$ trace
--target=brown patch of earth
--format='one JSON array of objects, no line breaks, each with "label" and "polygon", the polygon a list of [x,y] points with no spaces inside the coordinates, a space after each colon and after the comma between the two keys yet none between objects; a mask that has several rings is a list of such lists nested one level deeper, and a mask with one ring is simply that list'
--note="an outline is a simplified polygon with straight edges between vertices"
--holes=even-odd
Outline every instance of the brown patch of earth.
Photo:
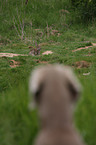
[{"label": "brown patch of earth", "polygon": [[0,57],[8,57],[21,56],[29,56],[24,54],[19,54],[9,53],[0,53]]},{"label": "brown patch of earth", "polygon": [[19,61],[11,60],[10,60],[9,64],[10,62],[10,67],[13,68],[20,66],[20,62]]},{"label": "brown patch of earth", "polygon": [[78,69],[83,68],[88,68],[90,65],[90,63],[86,61],[79,61],[75,62],[74,66],[78,68]]}]

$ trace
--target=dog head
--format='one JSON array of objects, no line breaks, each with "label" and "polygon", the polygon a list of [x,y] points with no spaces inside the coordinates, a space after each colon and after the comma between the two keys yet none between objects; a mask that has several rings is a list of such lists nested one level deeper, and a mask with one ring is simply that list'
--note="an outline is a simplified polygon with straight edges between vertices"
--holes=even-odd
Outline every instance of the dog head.
[{"label": "dog head", "polygon": [[48,65],[39,67],[34,70],[31,75],[29,83],[29,91],[32,96],[33,94],[33,103],[34,101],[37,105],[39,109],[40,117],[42,118],[46,118],[51,115],[56,116],[56,113],[60,114],[60,111],[63,115],[65,109],[65,115],[68,111],[71,112],[71,105],[72,107],[75,101],[79,98],[81,91],[81,86],[78,80],[70,67],[61,65],[56,65],[56,64],[54,65]]}]

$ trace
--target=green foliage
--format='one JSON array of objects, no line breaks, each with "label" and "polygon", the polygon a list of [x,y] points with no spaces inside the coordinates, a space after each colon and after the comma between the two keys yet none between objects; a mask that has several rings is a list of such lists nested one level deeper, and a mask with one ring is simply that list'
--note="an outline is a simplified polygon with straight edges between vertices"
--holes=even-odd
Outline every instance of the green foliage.
[{"label": "green foliage", "polygon": [[84,22],[88,22],[90,20],[94,20],[94,19],[96,16],[96,1],[94,0],[71,0],[72,6],[80,13],[77,15],[80,15],[81,22],[83,19]]},{"label": "green foliage", "polygon": [[[87,78],[86,82],[83,78],[82,80],[84,87],[85,85],[84,89],[83,96],[81,100],[78,105],[78,107],[76,111],[76,123],[78,127],[82,133],[82,134],[85,139],[85,140],[88,144],[89,145],[94,145],[96,144],[95,141],[96,143],[96,138],[93,139],[94,133],[96,129],[96,126],[92,124],[95,124],[96,120],[96,115],[95,117],[96,111],[96,109],[94,109],[96,105],[96,93],[94,85],[96,85],[95,83],[96,81],[96,77],[90,77],[92,78]],[[93,117],[91,117],[92,114]],[[91,126],[89,125],[90,123],[91,125]],[[90,85],[89,83],[90,81]],[[90,113],[91,115],[89,115]]]},{"label": "green foliage", "polygon": [[[0,76],[2,76],[0,79],[0,135],[0,141],[1,145],[18,145],[16,144],[25,145],[29,145],[34,142],[34,139],[37,134],[39,128],[38,127],[39,122],[38,121],[36,110],[35,110],[31,112],[28,109],[29,98],[28,93],[28,81],[30,73],[33,68],[38,65],[42,65],[43,61],[47,61],[49,63],[60,63],[72,66],[74,66],[74,63],[81,60],[87,61],[91,63],[91,66],[87,68],[83,68],[79,69],[75,68],[74,69],[82,84],[84,88],[84,92],[75,114],[76,125],[80,132],[83,138],[88,145],[95,145],[96,141],[94,135],[96,134],[95,123],[96,117],[95,119],[96,107],[95,108],[96,100],[95,94],[96,78],[96,62],[95,51],[96,47],[94,47],[84,50],[78,51],[73,53],[72,50],[82,47],[92,45],[90,41],[86,42],[86,40],[90,40],[93,41],[94,39],[94,34],[92,37],[88,37],[87,32],[88,34],[88,29],[81,29],[79,26],[78,30],[73,29],[69,29],[69,31],[63,32],[61,37],[53,36],[56,37],[55,39],[51,37],[52,38],[46,39],[46,41],[47,45],[43,46],[42,45],[41,53],[47,51],[45,50],[49,50],[53,51],[53,55],[43,56],[44,55],[36,56],[21,56],[10,58],[2,57],[0,63]],[[29,44],[24,43],[19,42],[14,44],[14,43],[3,45],[1,49],[3,53],[4,52],[8,52],[28,54],[29,50],[27,49]],[[20,66],[15,68],[11,68],[9,63],[11,59],[15,60],[16,61],[20,61]],[[90,72],[90,76],[83,76],[83,73],[87,73]],[[91,54],[93,56],[86,56],[87,54]],[[50,41],[55,40],[51,43]],[[38,62],[41,61],[41,63]]]},{"label": "green foliage", "polygon": [[[75,117],[76,125],[86,143],[89,145],[96,145],[96,140],[95,136],[96,132],[96,106],[96,93],[95,89],[96,83],[96,47],[91,44],[96,42],[96,24],[91,24],[87,27],[81,24],[77,25],[77,10],[73,11],[70,7],[70,0],[29,0],[27,5],[25,5],[25,0],[0,0],[0,52],[4,53],[8,53],[27,54],[28,56],[19,56],[11,58],[7,57],[0,57],[0,145],[29,145],[33,144],[35,136],[36,136],[39,128],[38,125],[39,124],[36,110],[31,112],[28,108],[29,99],[28,90],[28,82],[30,73],[32,69],[36,66],[41,65],[45,63],[61,63],[67,65],[69,65],[73,67],[83,86],[84,92],[81,101],[80,101],[76,110]],[[29,56],[29,51],[29,46],[34,46],[35,42],[43,44],[41,48],[40,56]],[[77,69],[74,64],[78,61],[82,61],[82,60],[90,63],[90,67]],[[80,21],[82,22],[81,16],[82,12],[87,10],[82,8],[77,2],[77,0],[74,0],[73,3],[74,7],[77,7],[79,11]],[[10,66],[10,62],[12,60],[20,62],[20,66],[12,68]],[[93,46],[89,48],[74,52],[71,51],[84,46]],[[42,55],[42,53],[49,50],[50,50],[54,53],[50,55]],[[24,35],[22,41],[21,41],[23,21],[24,21]],[[60,35],[56,34],[52,35],[51,30],[58,30]],[[38,35],[39,31],[43,33],[43,37]],[[47,30],[47,25],[50,32],[48,37]],[[83,73],[89,73],[89,76],[84,76]],[[94,12],[96,6],[94,0]],[[39,29],[38,33],[35,29]],[[17,30],[20,34],[18,36]],[[90,2],[93,3],[93,1]]]},{"label": "green foliage", "polygon": [[28,100],[29,102],[28,91],[27,86],[23,84],[19,85],[17,86],[19,87],[13,88],[10,92],[6,92],[6,94],[2,94],[2,96],[0,96],[0,131],[0,144],[3,145],[13,145],[11,144],[18,145],[16,144],[25,145],[29,145],[33,143],[33,141],[38,129],[38,125],[36,111],[34,111],[30,112],[30,111],[28,108]]},{"label": "green foliage", "polygon": [[[44,28],[48,25],[47,24],[50,26],[51,25],[55,25],[55,28],[62,25],[63,29],[66,24],[67,26],[68,17],[70,17],[70,14],[66,14],[62,20],[62,15],[60,15],[60,11],[61,9],[68,10],[69,6],[69,0],[61,0],[63,1],[55,0],[48,0],[46,1],[42,0],[38,1],[36,0],[28,1],[28,3],[29,4],[25,5],[25,0],[13,0],[15,1],[10,0],[6,1],[7,0],[2,0],[4,1],[0,1],[0,20],[1,24],[0,27],[0,32],[3,36],[6,35],[7,35],[8,38],[15,39],[13,38],[18,39],[16,38],[22,39],[19,37],[22,35],[22,31],[23,21],[24,23],[24,31],[23,29],[24,34],[24,38],[27,36],[25,35],[29,35],[29,31],[27,34],[26,30],[30,30],[30,35],[32,35],[32,28]],[[20,36],[18,36],[19,34]],[[65,18],[67,19],[64,19]]]}]

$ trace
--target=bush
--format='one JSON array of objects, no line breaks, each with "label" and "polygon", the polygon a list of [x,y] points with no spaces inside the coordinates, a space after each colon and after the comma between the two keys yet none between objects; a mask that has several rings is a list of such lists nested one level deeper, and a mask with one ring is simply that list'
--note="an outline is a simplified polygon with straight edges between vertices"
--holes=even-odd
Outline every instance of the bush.
[{"label": "bush", "polygon": [[74,9],[77,10],[78,10],[80,18],[85,22],[92,20],[94,20],[94,19],[96,16],[96,1],[94,0],[71,0],[71,3]]}]

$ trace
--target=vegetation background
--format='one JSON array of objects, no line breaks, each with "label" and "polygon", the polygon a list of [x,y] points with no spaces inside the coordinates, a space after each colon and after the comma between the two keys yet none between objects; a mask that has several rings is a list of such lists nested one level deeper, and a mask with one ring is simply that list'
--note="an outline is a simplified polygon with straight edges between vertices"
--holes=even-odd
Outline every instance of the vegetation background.
[{"label": "vegetation background", "polygon": [[[75,123],[83,138],[88,145],[96,145],[96,85],[96,20],[96,4],[95,0],[33,0],[29,0],[27,4],[25,4],[25,0],[0,0],[0,53],[10,53],[23,54],[28,56],[4,57],[0,57],[0,145],[28,145],[33,144],[34,140],[39,128],[38,125],[39,123],[37,115],[36,110],[30,111],[28,108],[29,97],[28,94],[28,82],[30,73],[32,69],[36,66],[48,63],[60,63],[72,66],[75,72],[80,80],[82,84],[84,89],[82,97],[77,106],[75,113]],[[41,48],[40,57],[39,55],[33,56],[27,55],[30,53],[29,46],[36,48],[35,43],[37,43]],[[41,54],[46,51],[51,51],[54,53],[47,55],[43,55]],[[80,50],[76,51],[79,47]]]}]

